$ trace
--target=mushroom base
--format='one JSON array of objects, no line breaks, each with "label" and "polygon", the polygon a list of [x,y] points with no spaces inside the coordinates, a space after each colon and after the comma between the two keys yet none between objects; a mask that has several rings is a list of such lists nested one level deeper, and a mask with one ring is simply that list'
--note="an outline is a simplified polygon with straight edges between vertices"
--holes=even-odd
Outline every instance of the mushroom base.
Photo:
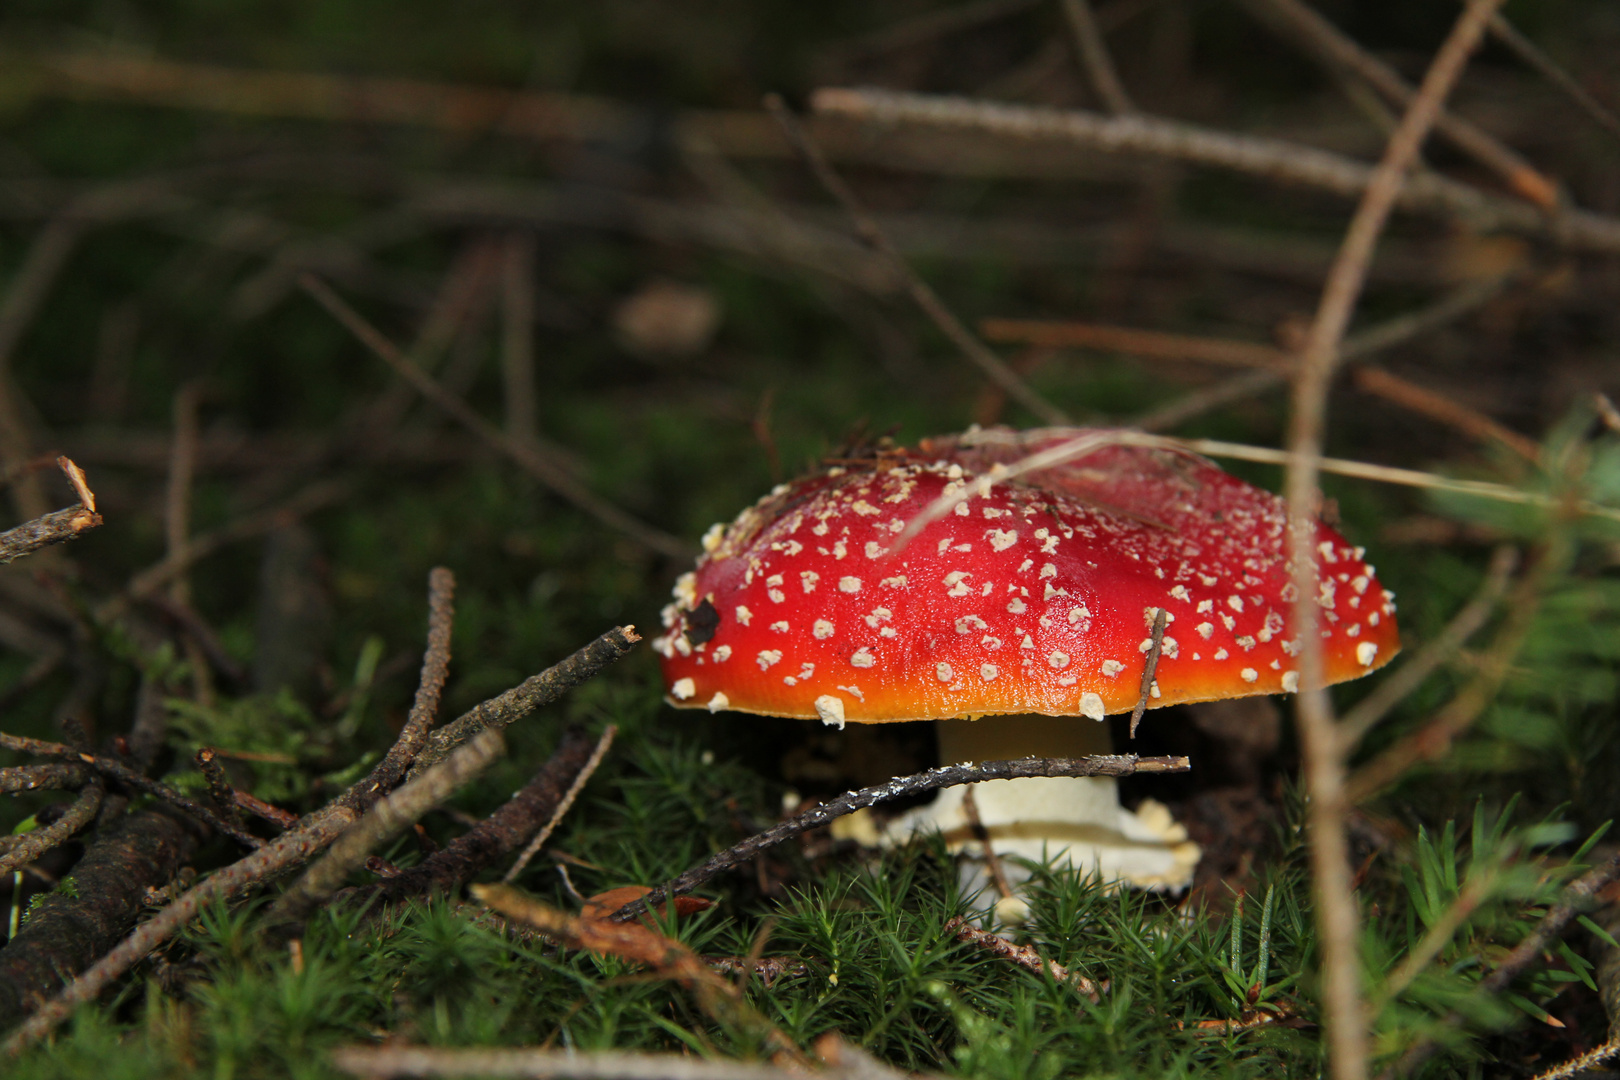
[{"label": "mushroom base", "polygon": [[[1106,883],[1173,891],[1189,885],[1201,851],[1163,805],[1148,799],[1134,812],[1120,805],[1114,777],[1039,777],[972,784],[978,816],[998,857],[1013,857],[1002,869],[1014,886],[1028,879],[1030,872],[1019,860],[1045,863],[1099,876]],[[1112,752],[1107,725],[1084,719],[1027,715],[982,721],[952,720],[937,723],[942,762],[998,760],[1029,756],[1082,756]],[[934,802],[914,809],[890,824],[883,837],[886,843],[901,843],[915,835],[936,831],[942,833],[952,851],[968,855],[965,884],[980,889],[990,880],[981,860],[973,857],[983,851],[963,808],[964,787],[943,789]]]}]

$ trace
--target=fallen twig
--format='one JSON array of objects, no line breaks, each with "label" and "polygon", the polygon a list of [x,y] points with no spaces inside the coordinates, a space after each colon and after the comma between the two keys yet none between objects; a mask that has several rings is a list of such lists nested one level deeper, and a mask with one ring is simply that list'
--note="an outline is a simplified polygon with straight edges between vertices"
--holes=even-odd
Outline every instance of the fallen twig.
[{"label": "fallen twig", "polygon": [[505,727],[536,709],[553,701],[625,656],[641,638],[630,624],[609,630],[592,642],[558,663],[500,695],[482,703],[432,733],[412,768],[412,775],[438,761],[453,748],[482,729]]},{"label": "fallen twig", "polygon": [[1614,1038],[1577,1057],[1536,1075],[1532,1080],[1565,1080],[1585,1072],[1597,1065],[1620,1054],[1620,1038]]},{"label": "fallen twig", "polygon": [[265,918],[273,925],[301,922],[316,905],[326,900],[351,872],[362,865],[373,848],[414,824],[421,816],[441,803],[486,769],[504,751],[504,740],[498,730],[486,729],[450,753],[443,761],[374,804],[354,826],[345,832],[303,876],[282,894]]},{"label": "fallen twig", "polygon": [[720,873],[748,861],[760,851],[855,811],[891,799],[922,794],[940,788],[990,780],[1040,776],[1122,776],[1145,772],[1183,772],[1191,768],[1187,757],[1138,757],[1134,755],[1102,755],[1080,758],[1030,758],[938,767],[927,771],[847,793],[742,841],[612,914],[612,921],[623,922],[664,903],[667,898],[685,893]]},{"label": "fallen twig", "polygon": [[1616,138],[1620,138],[1620,118],[1586,91],[1584,87],[1532,41],[1521,33],[1499,12],[1492,16],[1489,26],[1490,33],[1550,82],[1565,93],[1595,122]]},{"label": "fallen twig", "polygon": [[1161,655],[1167,623],[1167,611],[1161,607],[1155,615],[1151,630],[1150,645],[1142,675],[1138,699],[1131,713],[1129,723],[1129,736],[1133,738],[1155,687],[1154,682],[1157,666]]},{"label": "fallen twig", "polygon": [[1015,944],[999,936],[977,928],[962,917],[953,917],[945,923],[945,930],[961,941],[975,945],[999,957],[1038,974],[1050,976],[1054,981],[1070,985],[1094,1003],[1100,1002],[1100,990],[1098,984],[1082,975],[1072,972],[1057,962],[1043,957],[1031,946]]},{"label": "fallen twig", "polygon": [[[1087,112],[872,89],[825,88],[814,93],[811,104],[818,114],[844,117],[890,127],[911,124],[995,134],[1018,139],[1069,142],[1103,151],[1183,160],[1315,188],[1355,199],[1364,193],[1377,170],[1365,163],[1329,151],[1276,139],[1226,132],[1171,120],[1134,116],[1113,118]],[[1566,210],[1554,223],[1536,206],[1489,195],[1469,185],[1426,173],[1405,178],[1397,190],[1397,205],[1406,211],[1439,213],[1462,218],[1482,229],[1505,229],[1542,236],[1569,247],[1597,251],[1620,252],[1620,219],[1577,209]]]},{"label": "fallen twig", "polygon": [[26,791],[41,790],[79,790],[90,776],[90,771],[80,765],[64,762],[0,768],[0,793],[9,794]]},{"label": "fallen twig", "polygon": [[502,878],[503,884],[514,881],[551,836],[558,824],[571,807],[604,758],[618,731],[617,725],[609,724],[604,730],[591,754],[548,819]]},{"label": "fallen twig", "polygon": [[374,899],[373,910],[413,898],[454,891],[516,850],[541,824],[553,816],[571,784],[591,755],[593,742],[576,730],[569,730],[553,755],[525,786],[494,813],[443,848],[393,878],[338,894],[341,901],[361,902]]},{"label": "fallen twig", "polygon": [[1539,463],[1541,459],[1540,447],[1533,441],[1452,398],[1426,389],[1381,368],[1370,366],[1356,368],[1351,379],[1357,389],[1382,397],[1409,410],[1453,427],[1483,442],[1494,442],[1506,447],[1531,463]]},{"label": "fallen twig", "polygon": [[642,522],[591,491],[557,460],[557,454],[535,439],[520,439],[500,430],[404,356],[397,346],[318,278],[306,272],[297,281],[305,291],[427,401],[506,456],[547,487],[598,520],[652,550],[684,562],[694,554],[683,541]]},{"label": "fallen twig", "polygon": [[1400,738],[1352,773],[1345,786],[1346,798],[1353,804],[1369,798],[1416,765],[1442,757],[1488,706],[1511,671],[1512,662],[1522,646],[1539,611],[1545,585],[1563,559],[1561,554],[1544,549],[1515,586],[1504,605],[1506,614],[1488,650],[1481,656],[1475,677],[1445,705],[1434,712],[1419,729]]},{"label": "fallen twig", "polygon": [[10,847],[0,851],[0,873],[9,872],[32,863],[46,852],[65,842],[80,830],[89,825],[101,808],[105,793],[105,786],[97,777],[84,787],[74,801],[56,821],[14,838],[14,843]]},{"label": "fallen twig", "polygon": [[59,990],[70,975],[82,970],[126,934],[142,910],[149,889],[165,885],[197,847],[199,831],[174,817],[159,813],[134,813],[99,831],[72,869],[73,893],[52,893],[32,910],[20,933],[0,951],[0,1031],[20,1021],[36,1002]]},{"label": "fallen twig", "polygon": [[429,627],[418,688],[405,724],[395,742],[373,773],[378,790],[388,790],[398,783],[426,745],[428,733],[437,715],[442,691],[448,676],[454,615],[455,576],[447,567],[436,567],[429,573]]},{"label": "fallen twig", "polygon": [[837,200],[850,218],[860,239],[883,257],[904,282],[915,303],[982,373],[1045,423],[1066,424],[1068,415],[1036,393],[950,311],[932,288],[916,272],[861,204],[849,187],[830,166],[815,139],[775,94],[766,97],[764,104],[824,188]]},{"label": "fallen twig", "polygon": [[[1469,282],[1447,292],[1431,304],[1348,335],[1341,344],[1337,363],[1341,366],[1369,357],[1448,324],[1488,302],[1520,275],[1509,273],[1479,281]],[[1244,374],[1212,387],[1200,389],[1138,417],[1134,426],[1149,432],[1169,430],[1198,415],[1254,396],[1285,384],[1286,378],[1283,372],[1263,370]]]},{"label": "fallen twig", "polygon": [[1001,318],[989,318],[980,321],[980,331],[987,340],[1062,348],[1088,348],[1163,359],[1200,361],[1216,364],[1267,369],[1285,374],[1292,369],[1292,358],[1285,350],[1271,345],[1220,338],[1166,333],[1129,327],[1074,321]]},{"label": "fallen twig", "polygon": [[576,1080],[788,1080],[796,1074],[768,1065],[699,1058],[684,1054],[582,1053],[541,1048],[475,1049],[414,1046],[361,1047],[353,1046],[334,1049],[331,1062],[340,1070],[368,1078],[405,1077],[488,1077],[509,1080],[548,1080],[567,1077]]},{"label": "fallen twig", "polygon": [[237,804],[236,793],[223,767],[220,763],[218,754],[210,747],[202,747],[195,753],[193,760],[206,782],[209,797],[216,810],[236,827],[242,827],[241,809]]},{"label": "fallen twig", "polygon": [[79,761],[99,774],[127,788],[150,794],[169,803],[207,825],[249,847],[258,847],[262,841],[246,832],[211,809],[113,758],[80,752],[63,744],[0,733],[0,748],[31,754]]},{"label": "fallen twig", "polygon": [[82,532],[102,524],[102,518],[96,511],[95,497],[86,484],[83,471],[67,457],[58,457],[57,463],[73,484],[81,502],[73,507],[43,514],[35,519],[0,533],[0,564],[7,563],[45,547],[77,538]]},{"label": "fallen twig", "polygon": [[219,898],[229,897],[258,884],[279,871],[302,862],[328,844],[360,816],[348,806],[335,805],[313,815],[306,827],[288,832],[235,863],[216,872],[165,907],[77,977],[17,1028],[0,1048],[0,1053],[14,1057],[69,1018],[78,1006],[93,999],[159,945],[168,940],[208,904]]},{"label": "fallen twig", "polygon": [[755,1029],[777,1066],[809,1066],[809,1059],[788,1037],[749,1004],[738,987],[711,969],[684,944],[668,937],[644,922],[626,924],[596,917],[570,915],[529,898],[507,885],[472,886],[474,897],[508,919],[523,921],[569,947],[623,958],[651,967],[658,975],[673,980],[692,993],[699,1005],[717,1021]]}]

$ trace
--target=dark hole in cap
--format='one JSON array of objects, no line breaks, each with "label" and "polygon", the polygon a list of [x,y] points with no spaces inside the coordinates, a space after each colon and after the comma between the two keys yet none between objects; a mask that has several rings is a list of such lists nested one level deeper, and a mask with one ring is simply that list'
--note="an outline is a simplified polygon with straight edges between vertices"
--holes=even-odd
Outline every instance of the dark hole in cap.
[{"label": "dark hole in cap", "polygon": [[685,614],[685,636],[689,643],[695,646],[705,644],[715,636],[720,622],[720,615],[709,599],[705,598],[691,611]]}]

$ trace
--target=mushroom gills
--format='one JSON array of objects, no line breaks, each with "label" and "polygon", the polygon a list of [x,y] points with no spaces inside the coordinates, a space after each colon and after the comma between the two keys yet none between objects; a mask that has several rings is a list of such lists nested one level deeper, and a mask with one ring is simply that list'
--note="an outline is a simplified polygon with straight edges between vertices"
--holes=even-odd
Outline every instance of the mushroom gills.
[{"label": "mushroom gills", "polygon": [[[1005,859],[1002,870],[1015,889],[1031,876],[1022,859],[1097,875],[1106,884],[1172,891],[1189,886],[1201,851],[1163,805],[1147,799],[1134,811],[1121,806],[1113,777],[1037,777],[972,784],[978,816],[997,855]],[[1022,715],[990,717],[982,721],[956,719],[937,722],[941,762],[998,760],[1032,756],[1081,756],[1112,753],[1108,727],[1083,718]],[[915,808],[889,824],[883,835],[884,844],[899,845],[918,835],[940,831],[951,851],[964,856],[963,885],[971,891],[992,888],[979,843],[963,810],[964,786],[943,789],[932,803]]]}]

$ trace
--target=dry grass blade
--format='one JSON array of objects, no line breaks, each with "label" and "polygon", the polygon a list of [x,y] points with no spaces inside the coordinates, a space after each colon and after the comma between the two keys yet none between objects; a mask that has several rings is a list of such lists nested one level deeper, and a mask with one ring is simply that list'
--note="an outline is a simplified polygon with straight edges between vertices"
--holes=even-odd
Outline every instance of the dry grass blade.
[{"label": "dry grass blade", "polygon": [[1066,423],[1067,414],[1041,397],[980,340],[951,312],[930,286],[924,282],[864,208],[846,183],[832,169],[818,145],[778,96],[768,95],[765,105],[825,189],[832,194],[850,218],[860,238],[883,257],[906,284],[907,290],[919,307],[970,361],[1015,400],[1046,423]]},{"label": "dry grass blade", "polygon": [[[1289,467],[1298,457],[1289,451],[1209,439],[1182,439],[1120,429],[1066,429],[1077,433],[1070,439],[983,474],[962,490],[937,498],[897,536],[890,553],[901,551],[922,528],[954,511],[955,506],[969,498],[984,496],[994,485],[1013,482],[1022,476],[1079,460],[1107,446],[1131,446],[1183,451],[1218,458],[1228,458]],[[1586,500],[1572,500],[1486,481],[1460,480],[1426,472],[1334,458],[1316,458],[1319,471],[1378,482],[1454,493],[1620,521],[1620,510]],[[1030,442],[1046,441],[1055,429],[1033,429],[1018,433],[992,429],[962,437],[963,445],[973,445],[975,440],[1013,439]]]},{"label": "dry grass blade", "polygon": [[448,391],[403,355],[395,345],[319,279],[305,273],[298,282],[329,313],[424,398],[489,445],[497,449],[550,489],[598,520],[652,550],[681,561],[689,560],[695,553],[679,539],[643,523],[590,491],[536,441],[519,439],[496,428],[461,399]]}]

